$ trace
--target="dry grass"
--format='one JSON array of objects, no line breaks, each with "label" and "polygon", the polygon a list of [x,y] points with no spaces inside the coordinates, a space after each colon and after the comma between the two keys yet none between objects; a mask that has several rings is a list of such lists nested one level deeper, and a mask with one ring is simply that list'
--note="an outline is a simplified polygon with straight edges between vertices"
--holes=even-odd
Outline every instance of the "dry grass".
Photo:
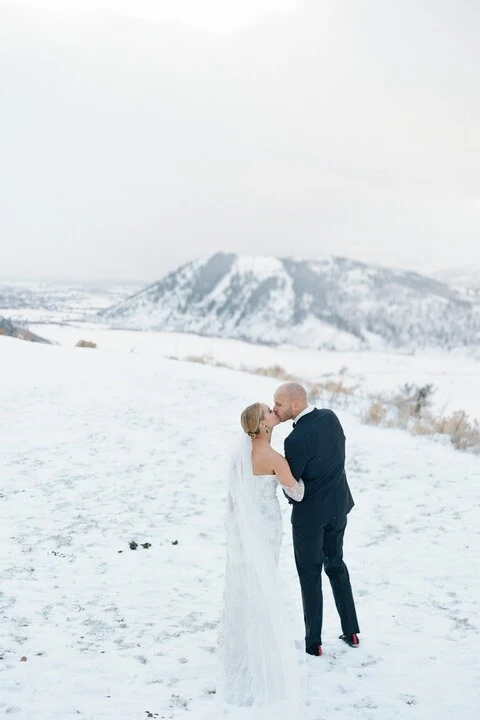
[{"label": "dry grass", "polygon": [[184,357],[172,356],[167,356],[166,355],[167,359],[201,364],[206,365],[217,367],[221,367],[233,369],[233,367],[221,361],[215,360],[213,357],[206,355],[201,356],[197,355],[189,355]]},{"label": "dry grass", "polygon": [[351,401],[355,396],[356,386],[348,386],[342,377],[335,379],[331,379],[311,384],[306,385],[309,397],[312,401],[319,405],[327,406],[331,406],[339,408],[346,409],[350,406]]},{"label": "dry grass", "polygon": [[480,426],[477,420],[473,420],[461,427],[450,435],[452,443],[457,450],[470,450],[480,455]]},{"label": "dry grass", "polygon": [[469,418],[465,411],[457,411],[449,416],[436,416],[426,407],[419,408],[417,404],[411,402],[411,399],[398,393],[390,397],[380,396],[372,399],[371,403],[362,416],[363,422],[373,425],[404,429],[415,435],[443,435],[449,437],[454,448],[462,451],[466,450],[480,454],[480,425],[477,420]]},{"label": "dry grass", "polygon": [[75,347],[86,348],[93,348],[93,349],[97,348],[97,344],[91,341],[81,339],[76,343]]},{"label": "dry grass", "polygon": [[386,420],[387,412],[387,408],[378,400],[373,400],[373,401],[366,411],[363,412],[361,416],[362,421],[366,424],[378,426],[385,424]]},{"label": "dry grass", "polygon": [[437,418],[436,424],[437,432],[449,435],[455,448],[459,450],[464,450],[471,449],[480,454],[480,425],[476,419],[470,419],[465,411],[456,411],[450,416],[443,418]]},{"label": "dry grass", "polygon": [[[212,363],[212,358],[205,356],[192,355],[189,355],[180,359],[187,362],[211,365]],[[173,359],[179,359],[181,358],[172,358]]]},{"label": "dry grass", "polygon": [[240,370],[258,375],[275,378],[287,382],[300,382],[299,378],[285,370],[282,366],[275,364],[270,366],[251,368],[253,367],[242,366]]},{"label": "dry grass", "polygon": [[353,396],[358,386],[347,386],[343,380],[344,379],[333,380],[333,379],[311,385],[311,390],[316,396],[326,392],[332,396],[337,396],[341,395],[348,396]]}]

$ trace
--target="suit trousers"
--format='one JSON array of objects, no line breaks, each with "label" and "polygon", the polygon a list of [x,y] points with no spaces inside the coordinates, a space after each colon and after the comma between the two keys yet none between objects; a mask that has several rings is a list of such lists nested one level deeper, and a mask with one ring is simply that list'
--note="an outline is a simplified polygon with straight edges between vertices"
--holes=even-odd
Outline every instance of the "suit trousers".
[{"label": "suit trousers", "polygon": [[296,565],[301,587],[305,626],[305,644],[307,653],[322,644],[323,601],[322,586],[322,565],[329,578],[343,633],[348,634],[359,633],[359,628],[348,570],[343,558],[343,541],[347,520],[346,516],[339,519],[335,518],[327,524],[302,527],[293,527],[293,540]]}]

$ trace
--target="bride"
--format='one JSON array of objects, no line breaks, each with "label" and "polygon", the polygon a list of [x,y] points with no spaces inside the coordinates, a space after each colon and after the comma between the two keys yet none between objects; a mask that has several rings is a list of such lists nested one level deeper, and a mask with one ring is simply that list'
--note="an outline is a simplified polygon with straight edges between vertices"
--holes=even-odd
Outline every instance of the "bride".
[{"label": "bride", "polygon": [[230,717],[238,716],[258,719],[269,716],[274,710],[276,719],[295,716],[300,709],[302,673],[288,618],[288,601],[284,600],[277,569],[282,536],[281,511],[276,491],[279,484],[294,501],[301,502],[304,494],[303,481],[297,482],[291,473],[287,461],[270,446],[272,430],[280,421],[272,410],[264,404],[256,403],[244,409],[240,421],[244,432],[232,454],[229,470],[226,526],[227,536],[227,550],[223,614],[220,635],[220,665],[216,696],[221,709]]}]

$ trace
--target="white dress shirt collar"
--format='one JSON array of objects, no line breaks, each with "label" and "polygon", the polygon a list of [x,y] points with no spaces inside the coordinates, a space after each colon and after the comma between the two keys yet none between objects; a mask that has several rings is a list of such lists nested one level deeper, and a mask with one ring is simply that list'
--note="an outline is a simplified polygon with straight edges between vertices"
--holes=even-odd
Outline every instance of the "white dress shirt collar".
[{"label": "white dress shirt collar", "polygon": [[309,413],[315,409],[314,406],[307,406],[307,408],[306,408],[297,415],[293,420],[294,424],[296,424],[300,418]]}]

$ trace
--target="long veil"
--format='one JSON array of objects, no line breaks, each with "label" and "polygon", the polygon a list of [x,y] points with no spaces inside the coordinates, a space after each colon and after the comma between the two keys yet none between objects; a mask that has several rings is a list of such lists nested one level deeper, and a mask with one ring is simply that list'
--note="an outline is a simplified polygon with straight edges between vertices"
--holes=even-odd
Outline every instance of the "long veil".
[{"label": "long veil", "polygon": [[289,604],[277,571],[277,554],[271,540],[272,534],[261,508],[258,479],[254,477],[251,458],[252,444],[249,436],[244,434],[239,439],[232,453],[229,466],[226,525],[227,535],[227,558],[225,579],[224,608],[220,634],[220,659],[216,698],[222,711],[228,710],[228,717],[270,718],[274,709],[276,719],[302,717],[303,679],[302,661],[296,648],[289,620]]}]

